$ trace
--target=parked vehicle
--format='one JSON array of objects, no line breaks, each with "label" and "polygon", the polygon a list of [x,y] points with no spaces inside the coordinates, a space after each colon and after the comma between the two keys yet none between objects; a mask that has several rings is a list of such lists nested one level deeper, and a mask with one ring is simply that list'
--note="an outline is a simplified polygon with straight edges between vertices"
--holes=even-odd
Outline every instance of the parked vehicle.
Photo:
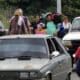
[{"label": "parked vehicle", "polygon": [[[76,17],[76,19],[75,17],[72,23],[72,26],[69,30],[69,31],[63,38],[64,45],[69,48],[69,52],[72,58],[72,62],[74,59],[73,56],[75,52],[80,45],[80,17]],[[75,62],[73,62],[73,63],[74,63]]]},{"label": "parked vehicle", "polygon": [[71,65],[71,58],[70,56],[65,49],[61,42],[58,38],[47,35],[8,35],[0,37],[0,79],[7,80],[16,80],[20,79],[23,80],[24,79],[33,80],[31,79],[36,80],[43,80],[41,79],[48,80],[70,80],[70,76],[72,68]]},{"label": "parked vehicle", "polygon": [[0,21],[0,36],[6,35],[5,34],[6,32],[5,31],[3,23]]}]

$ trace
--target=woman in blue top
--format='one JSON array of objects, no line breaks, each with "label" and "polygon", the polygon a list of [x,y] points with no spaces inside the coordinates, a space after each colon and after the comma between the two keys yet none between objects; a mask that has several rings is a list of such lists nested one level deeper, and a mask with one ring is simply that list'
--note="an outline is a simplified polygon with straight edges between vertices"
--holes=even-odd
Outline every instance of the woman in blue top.
[{"label": "woman in blue top", "polygon": [[52,20],[51,14],[49,14],[45,17],[47,18],[47,22],[46,27],[47,27],[46,31],[48,35],[57,35],[57,30],[56,26]]}]

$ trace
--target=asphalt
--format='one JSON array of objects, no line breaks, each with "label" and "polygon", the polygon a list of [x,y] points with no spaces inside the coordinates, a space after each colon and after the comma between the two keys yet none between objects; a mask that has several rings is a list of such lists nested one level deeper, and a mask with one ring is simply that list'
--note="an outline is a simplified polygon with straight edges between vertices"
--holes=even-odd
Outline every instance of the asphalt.
[{"label": "asphalt", "polygon": [[80,77],[75,73],[77,72],[72,72],[71,76],[71,80],[80,80]]},{"label": "asphalt", "polygon": [[73,65],[73,70],[71,76],[71,80],[80,80],[80,77],[77,75],[76,70],[76,64]]}]

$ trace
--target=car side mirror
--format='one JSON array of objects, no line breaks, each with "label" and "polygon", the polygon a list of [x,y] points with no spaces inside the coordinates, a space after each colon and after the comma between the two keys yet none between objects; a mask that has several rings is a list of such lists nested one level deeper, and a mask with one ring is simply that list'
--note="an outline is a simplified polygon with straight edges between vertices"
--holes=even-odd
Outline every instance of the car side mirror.
[{"label": "car side mirror", "polygon": [[59,55],[60,54],[59,51],[53,51],[51,55],[52,58],[54,56],[55,57]]}]

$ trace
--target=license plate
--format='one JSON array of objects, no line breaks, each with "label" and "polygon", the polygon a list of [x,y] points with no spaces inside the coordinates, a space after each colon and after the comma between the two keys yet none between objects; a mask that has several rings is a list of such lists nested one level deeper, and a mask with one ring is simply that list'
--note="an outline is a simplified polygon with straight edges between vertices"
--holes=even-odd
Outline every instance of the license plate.
[{"label": "license plate", "polygon": [[28,78],[29,77],[29,73],[23,72],[20,73],[20,78]]}]

